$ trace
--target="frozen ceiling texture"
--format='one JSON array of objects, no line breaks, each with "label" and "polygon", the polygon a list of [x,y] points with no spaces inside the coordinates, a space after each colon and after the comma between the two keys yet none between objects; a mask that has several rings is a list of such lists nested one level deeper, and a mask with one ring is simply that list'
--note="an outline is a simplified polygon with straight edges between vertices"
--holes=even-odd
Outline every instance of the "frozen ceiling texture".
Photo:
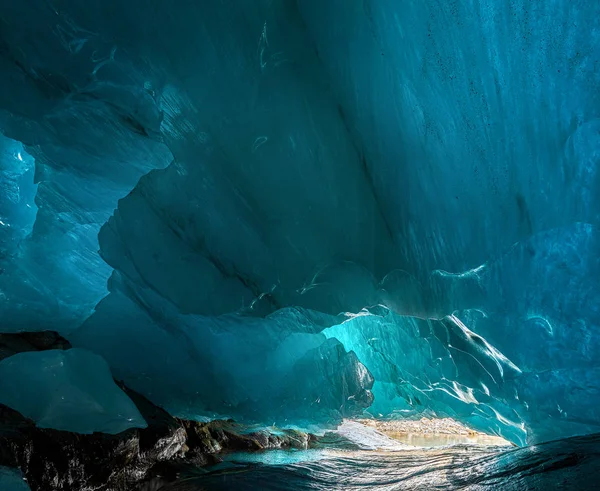
[{"label": "frozen ceiling texture", "polygon": [[[600,431],[600,71],[600,8],[595,2],[575,0],[179,0],[0,0],[0,331],[5,332],[56,330],[75,346],[72,353],[39,352],[5,358],[0,364],[1,399],[47,426],[73,430],[114,432],[146,424],[111,379],[111,375],[176,415],[191,418],[229,417],[257,424],[324,428],[363,411],[377,417],[450,416],[520,444]],[[78,406],[87,417],[72,423]]]}]

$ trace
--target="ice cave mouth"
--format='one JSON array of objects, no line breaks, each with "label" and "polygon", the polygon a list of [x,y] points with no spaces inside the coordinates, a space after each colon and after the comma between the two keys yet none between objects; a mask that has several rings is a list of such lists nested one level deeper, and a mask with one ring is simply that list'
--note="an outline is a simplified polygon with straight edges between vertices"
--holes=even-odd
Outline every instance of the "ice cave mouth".
[{"label": "ice cave mouth", "polygon": [[[530,9],[524,4],[479,0],[473,8],[453,2],[318,1],[190,2],[176,9],[154,2],[95,0],[86,2],[2,1],[0,17],[0,333],[11,341],[0,350],[0,401],[47,429],[116,434],[148,423],[115,379],[175,416],[191,420],[231,419],[247,424],[311,430],[336,427],[345,418],[451,418],[519,445],[600,433],[600,323],[600,254],[598,49],[592,32],[600,32],[600,15],[566,0]],[[73,347],[58,348],[50,332],[61,334]],[[42,335],[33,342],[18,333]]]},{"label": "ice cave mouth", "polygon": [[474,430],[450,418],[429,418],[423,417],[419,419],[396,419],[390,420],[366,419],[346,420],[337,428],[336,433],[345,436],[351,441],[356,442],[364,448],[393,451],[402,450],[447,448],[459,445],[487,447],[494,447],[494,451],[501,447],[510,448],[513,444],[503,438]]}]

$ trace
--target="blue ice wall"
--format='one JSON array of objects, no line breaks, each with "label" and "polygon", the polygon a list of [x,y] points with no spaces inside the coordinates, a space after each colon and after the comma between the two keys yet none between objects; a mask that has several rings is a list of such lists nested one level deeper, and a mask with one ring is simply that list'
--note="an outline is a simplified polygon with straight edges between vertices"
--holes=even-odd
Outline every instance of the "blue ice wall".
[{"label": "blue ice wall", "polygon": [[427,275],[435,269],[457,272],[476,267],[516,242],[536,232],[576,221],[597,222],[598,214],[597,188],[599,79],[597,30],[598,26],[597,6],[591,2],[495,1],[380,1],[336,0],[328,2],[310,0],[297,2],[334,92],[343,110],[355,141],[364,154],[386,216],[410,272]]},{"label": "blue ice wall", "polygon": [[[2,31],[0,42],[0,131],[3,135],[1,159],[2,178],[7,179],[4,169],[16,153],[23,158],[22,165],[35,163],[35,174],[24,174],[28,184],[18,183],[22,191],[36,183],[35,203],[37,214],[32,229],[20,242],[18,250],[0,278],[0,288],[9,300],[0,304],[3,331],[54,329],[66,333],[83,321],[106,292],[106,283],[111,271],[98,254],[98,232],[115,208],[117,201],[128,193],[140,177],[154,168],[166,167],[171,160],[170,152],[161,144],[146,137],[150,133],[159,131],[160,115],[152,95],[151,82],[141,74],[143,67],[137,68],[113,51],[115,45],[98,33],[94,33],[76,24],[68,13],[48,3],[2,1],[1,5]],[[26,214],[25,206],[34,204],[21,201],[19,207],[13,204],[13,213]]]},{"label": "blue ice wall", "polygon": [[[520,443],[599,431],[597,291],[598,164],[600,159],[599,8],[593,2],[385,0],[179,2],[177,6],[138,0],[34,2],[1,2],[0,65],[0,132],[5,135],[2,170],[3,189],[13,189],[16,174],[38,209],[33,223],[25,201],[0,201],[0,212],[18,232],[0,236],[8,253],[0,261],[0,310],[2,331],[54,328],[76,344],[106,357],[114,375],[178,415],[201,417],[225,416],[269,424],[332,424],[367,407],[376,417],[452,416]],[[18,145],[25,163],[13,158]]]}]

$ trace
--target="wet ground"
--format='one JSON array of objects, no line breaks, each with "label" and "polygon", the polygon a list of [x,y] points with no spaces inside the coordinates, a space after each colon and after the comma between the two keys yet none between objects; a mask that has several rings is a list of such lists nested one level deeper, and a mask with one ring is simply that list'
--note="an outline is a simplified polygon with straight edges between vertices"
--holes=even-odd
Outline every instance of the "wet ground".
[{"label": "wet ground", "polygon": [[512,445],[502,438],[473,430],[450,418],[436,419],[421,418],[417,420],[370,420],[364,419],[351,421],[351,423],[358,423],[373,428],[383,434],[408,445],[422,447],[444,446],[458,444],[501,445]]},{"label": "wet ground", "polygon": [[380,432],[356,423],[350,423],[324,441],[321,448],[299,451],[272,451],[230,454],[222,464],[196,475],[182,476],[181,480],[161,489],[161,491],[282,490],[369,490],[380,491],[405,490],[506,490],[511,491],[532,490],[597,490],[600,471],[600,435],[572,438],[524,448],[463,443],[427,448],[411,447]]}]

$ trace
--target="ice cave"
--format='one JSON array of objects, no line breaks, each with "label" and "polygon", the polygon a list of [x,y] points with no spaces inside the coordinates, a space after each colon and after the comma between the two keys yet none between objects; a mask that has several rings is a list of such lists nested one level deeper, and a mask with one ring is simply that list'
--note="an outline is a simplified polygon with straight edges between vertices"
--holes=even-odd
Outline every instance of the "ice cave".
[{"label": "ice cave", "polygon": [[[366,418],[385,421],[449,417],[479,432],[500,436],[515,445],[507,453],[461,465],[463,474],[436,489],[479,489],[476,479],[496,478],[494,489],[552,489],[560,480],[569,489],[587,489],[600,465],[600,17],[600,2],[589,0],[0,0],[0,489],[12,490],[358,489],[323,465],[303,485],[263,465],[248,482],[239,479],[187,487],[177,481],[148,489],[97,477],[80,485],[70,457],[64,467],[48,463],[75,441],[91,442],[76,453],[98,456],[122,435],[139,435],[137,456],[160,418],[182,424],[157,454],[161,463],[185,456],[191,440],[212,421],[231,421],[257,432],[276,427],[268,442],[335,431],[345,419]],[[360,489],[435,489],[396,477],[396,487],[373,484]],[[538,451],[546,455],[533,484],[523,472]],[[375,461],[356,458],[372,474]],[[387,467],[403,468],[401,459]]]}]

